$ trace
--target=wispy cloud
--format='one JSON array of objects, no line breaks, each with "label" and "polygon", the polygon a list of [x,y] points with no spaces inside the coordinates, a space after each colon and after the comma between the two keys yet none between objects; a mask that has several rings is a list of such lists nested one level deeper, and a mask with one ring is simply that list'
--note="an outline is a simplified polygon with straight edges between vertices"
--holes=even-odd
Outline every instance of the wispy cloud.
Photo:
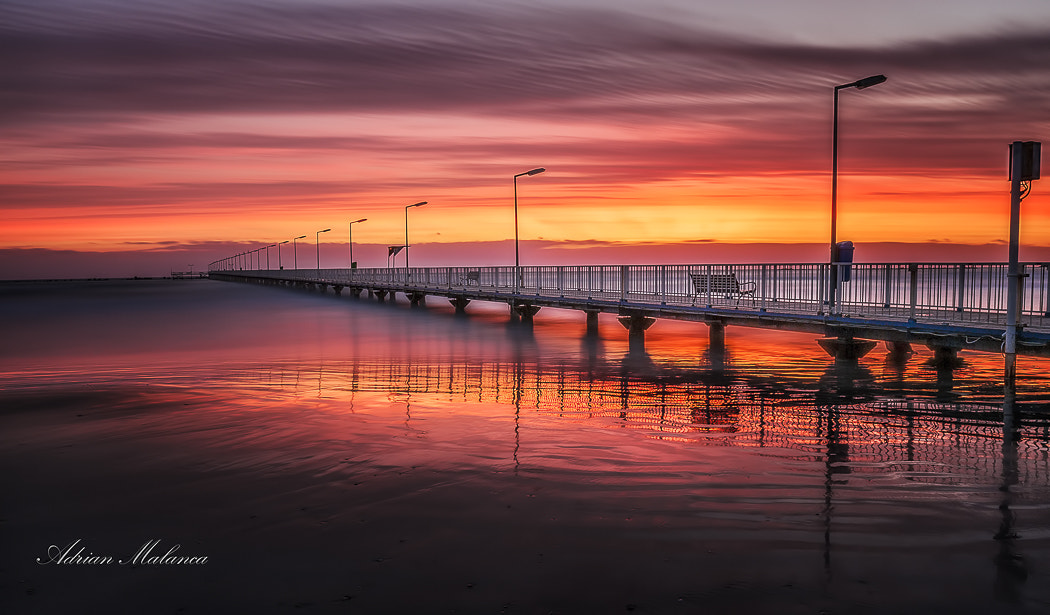
[{"label": "wispy cloud", "polygon": [[[9,3],[4,11],[3,50],[9,61],[3,71],[3,115],[9,123],[65,114],[115,116],[144,113],[440,112],[444,110],[502,115],[526,112],[543,116],[637,120],[695,119],[708,114],[728,121],[761,118],[772,112],[805,116],[824,87],[873,72],[892,73],[897,92],[906,97],[912,126],[931,120],[947,105],[961,122],[1047,102],[1050,89],[1050,30],[995,34],[979,39],[919,42],[898,48],[842,48],[727,38],[718,33],[607,10],[567,9],[532,13],[514,9],[407,5],[334,6],[330,4],[94,2],[63,3],[60,13],[49,2]],[[958,100],[973,103],[960,111]]]},{"label": "wispy cloud", "polygon": [[[830,158],[832,86],[879,72],[891,77],[885,86],[841,93],[842,174],[868,174],[867,197],[904,202],[942,189],[907,181],[876,187],[878,177],[997,178],[1004,174],[1006,144],[1016,139],[1046,139],[1050,124],[1050,24],[1036,22],[1024,29],[886,45],[821,44],[763,33],[744,36],[698,21],[605,8],[445,3],[359,3],[316,0],[5,0],[0,6],[0,140],[0,187],[5,213],[24,208],[22,242],[35,215],[44,220],[85,207],[122,216],[191,215],[241,206],[256,222],[273,212],[317,211],[356,198],[355,207],[424,194],[468,207],[505,197],[510,170],[533,163],[555,169],[529,188],[535,202],[554,208],[591,198],[629,202],[639,184],[668,185],[690,196],[689,185],[711,180],[700,193],[721,207],[743,194],[762,196],[751,176],[764,175],[771,194],[791,194],[793,208],[824,199]],[[954,194],[977,204],[983,186],[960,184]],[[647,193],[646,206],[670,192]]]}]

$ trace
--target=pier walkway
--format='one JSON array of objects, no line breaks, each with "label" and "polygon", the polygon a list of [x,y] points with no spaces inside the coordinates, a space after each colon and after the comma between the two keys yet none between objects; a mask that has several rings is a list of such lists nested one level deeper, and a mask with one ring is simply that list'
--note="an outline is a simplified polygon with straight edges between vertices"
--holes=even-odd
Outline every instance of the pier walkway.
[{"label": "pier walkway", "polygon": [[[214,279],[304,286],[383,298],[401,293],[415,305],[429,297],[445,297],[460,311],[476,300],[509,304],[511,316],[529,320],[542,306],[579,310],[587,315],[588,330],[596,330],[599,313],[614,313],[629,332],[632,345],[644,343],[644,331],[660,318],[701,322],[709,326],[712,346],[722,347],[725,326],[744,326],[815,333],[825,336],[820,345],[839,359],[861,356],[882,340],[892,352],[909,352],[911,344],[925,344],[945,360],[953,360],[960,349],[1001,352],[1007,324],[1008,267],[1006,263],[950,264],[911,263],[855,264],[743,264],[487,267],[452,267],[345,269],[250,270],[223,268],[221,263],[208,273]],[[1050,263],[1022,263],[1017,338],[1017,354],[1050,356]]]}]

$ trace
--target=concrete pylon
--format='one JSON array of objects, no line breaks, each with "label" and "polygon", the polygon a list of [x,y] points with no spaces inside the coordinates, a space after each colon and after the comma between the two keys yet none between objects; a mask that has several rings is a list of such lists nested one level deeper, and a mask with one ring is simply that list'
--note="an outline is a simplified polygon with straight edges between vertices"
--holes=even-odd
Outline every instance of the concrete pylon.
[{"label": "concrete pylon", "polygon": [[837,360],[849,361],[858,359],[864,356],[876,346],[876,342],[871,340],[855,339],[851,337],[829,337],[816,340],[818,343],[826,352]]},{"label": "concrete pylon", "polygon": [[596,336],[599,332],[599,312],[597,311],[589,310],[585,312],[586,316],[586,334],[590,336]]},{"label": "concrete pylon", "polygon": [[725,353],[725,324],[720,321],[710,321],[706,323],[709,328],[709,348],[712,353]]},{"label": "concrete pylon", "polygon": [[649,328],[656,322],[655,318],[637,314],[618,317],[619,322],[628,330],[629,338],[629,349],[632,354],[637,353],[644,353],[644,341],[645,331]]},{"label": "concrete pylon", "polygon": [[515,304],[511,306],[511,310],[519,316],[523,322],[530,322],[533,320],[533,316],[540,310],[540,306],[536,306],[531,304],[523,303],[521,304]]},{"label": "concrete pylon", "polygon": [[459,296],[449,298],[450,303],[454,306],[456,314],[461,314],[465,313],[465,309],[467,305],[471,302],[470,299],[460,296]]}]

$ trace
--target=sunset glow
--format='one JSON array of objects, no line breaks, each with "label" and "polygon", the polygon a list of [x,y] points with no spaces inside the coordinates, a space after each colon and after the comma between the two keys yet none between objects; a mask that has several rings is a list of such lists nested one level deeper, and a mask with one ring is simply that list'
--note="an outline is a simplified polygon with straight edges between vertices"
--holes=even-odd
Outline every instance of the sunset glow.
[{"label": "sunset glow", "polygon": [[[427,199],[431,205],[412,214],[415,245],[506,241],[513,238],[511,176],[539,165],[548,173],[519,182],[522,241],[661,245],[685,242],[819,244],[828,239],[832,87],[882,72],[890,80],[866,91],[844,90],[840,99],[839,236],[860,243],[996,244],[1006,238],[1008,209],[1007,146],[1013,140],[1046,140],[1050,129],[1050,5],[1039,1],[959,2],[919,33],[914,18],[939,3],[889,3],[850,44],[837,33],[859,17],[826,10],[823,2],[794,2],[807,24],[782,15],[777,3],[753,0],[735,8],[703,8],[673,0],[646,5],[645,14],[582,0],[561,0],[534,12],[520,3],[375,3],[273,0],[179,4],[114,0],[19,0],[0,7],[0,31],[12,62],[3,67],[3,220],[0,230],[0,278],[26,277],[43,250],[67,254],[68,275],[100,275],[83,253],[167,253],[150,261],[159,273],[190,257],[200,266],[241,249],[333,227],[327,253],[338,254],[350,219],[369,218],[353,232],[366,255],[399,241],[405,204]],[[1021,241],[1028,248],[1050,248],[1050,203],[1038,181],[1024,205]],[[419,265],[441,265],[419,249]]]}]

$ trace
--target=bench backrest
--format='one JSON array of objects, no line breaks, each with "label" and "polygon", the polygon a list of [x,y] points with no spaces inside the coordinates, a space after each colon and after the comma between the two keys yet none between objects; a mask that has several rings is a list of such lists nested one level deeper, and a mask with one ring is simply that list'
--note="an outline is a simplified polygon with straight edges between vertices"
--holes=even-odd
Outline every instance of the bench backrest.
[{"label": "bench backrest", "polygon": [[689,274],[697,294],[709,292],[716,293],[740,293],[740,285],[734,273],[728,273],[696,274]]}]

